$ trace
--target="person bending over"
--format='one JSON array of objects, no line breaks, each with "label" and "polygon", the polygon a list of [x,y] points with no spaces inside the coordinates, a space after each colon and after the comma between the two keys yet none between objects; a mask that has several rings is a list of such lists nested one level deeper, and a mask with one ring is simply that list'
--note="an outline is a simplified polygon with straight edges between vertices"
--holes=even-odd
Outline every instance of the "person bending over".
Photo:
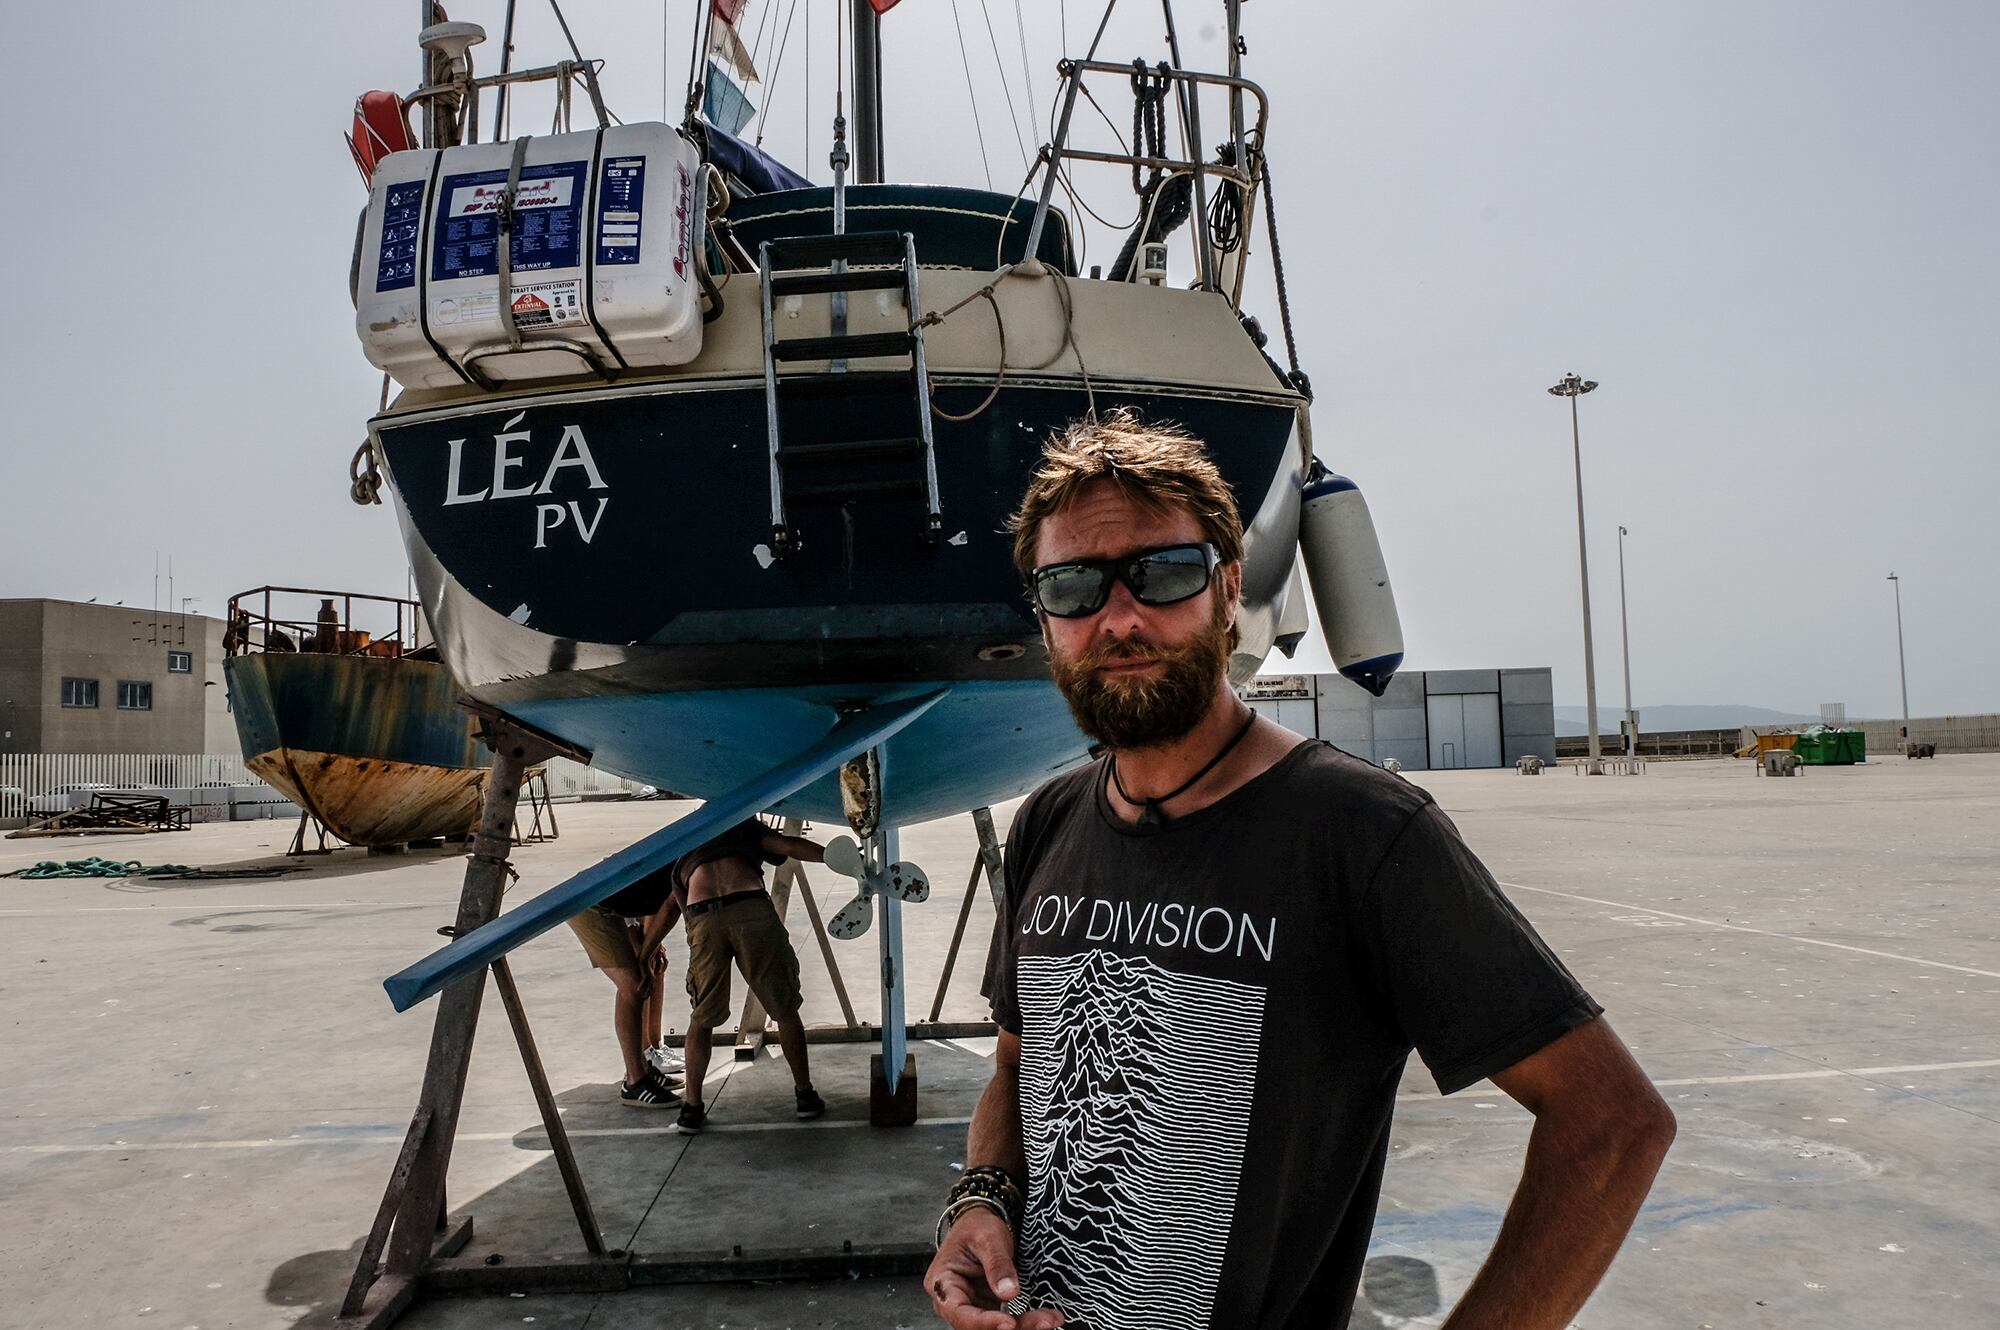
[{"label": "person bending over", "polygon": [[[657,1040],[658,1014],[652,1016],[653,1032],[646,1031],[648,1008],[657,1005],[648,998],[656,970],[664,970],[665,956],[660,944],[681,911],[671,866],[648,875],[569,919],[592,965],[604,973],[615,986],[613,1022],[625,1069],[618,1093],[620,1101],[631,1107],[671,1108],[681,1104],[670,1077],[650,1066],[646,1055],[650,1040]],[[637,918],[646,920],[644,930],[635,938],[627,920]]]},{"label": "person bending over", "polygon": [[730,1018],[730,969],[733,962],[777,1026],[780,1045],[795,1082],[796,1116],[802,1120],[821,1117],[826,1107],[812,1086],[800,1009],[799,962],[786,929],[764,887],[762,868],[793,858],[806,862],[823,862],[823,848],[812,840],[780,834],[753,817],[675,861],[670,871],[684,899],[688,962],[686,982],[691,1008],[685,1046],[685,1101],[678,1120],[679,1131],[692,1136],[707,1123],[703,1081],[711,1055],[711,1030]]}]

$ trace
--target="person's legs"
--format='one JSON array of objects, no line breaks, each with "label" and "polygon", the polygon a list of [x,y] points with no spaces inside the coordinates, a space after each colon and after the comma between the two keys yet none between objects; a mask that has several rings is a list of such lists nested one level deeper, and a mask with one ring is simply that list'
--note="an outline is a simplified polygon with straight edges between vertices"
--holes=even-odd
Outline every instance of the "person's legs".
[{"label": "person's legs", "polygon": [[728,1020],[730,955],[726,935],[718,916],[726,911],[707,910],[685,916],[688,953],[686,987],[690,1002],[689,1025],[684,1047],[684,1099],[687,1107],[682,1116],[683,1129],[698,1130],[703,1116],[704,1092],[703,1080],[709,1063],[712,1028]]},{"label": "person's legs", "polygon": [[789,935],[772,902],[766,900],[743,903],[731,920],[730,937],[732,950],[746,981],[777,1027],[780,1044],[798,1091],[808,1091],[811,1085],[807,1044],[800,1014],[802,998],[798,960]]},{"label": "person's legs", "polygon": [[687,1032],[684,1047],[684,1081],[682,1094],[685,1103],[698,1110],[704,1105],[703,1081],[709,1062],[711,1047],[711,1032],[706,1026],[692,1025]]},{"label": "person's legs", "polygon": [[637,1085],[647,1074],[648,1068],[644,1058],[643,1025],[643,1011],[645,1004],[639,993],[639,973],[635,968],[617,967],[603,970],[615,985],[614,1008],[614,1025],[624,1064],[624,1084]]},{"label": "person's legs", "polygon": [[802,1022],[796,1011],[789,1015],[774,1017],[779,1037],[780,1046],[792,1074],[796,1089],[811,1088],[806,1038]]},{"label": "person's legs", "polygon": [[600,906],[593,906],[568,919],[569,925],[578,937],[592,965],[607,975],[614,985],[614,1030],[624,1064],[623,1085],[632,1087],[646,1078],[648,1068],[644,1059],[643,1002],[638,993],[640,978],[637,961],[622,919]]}]

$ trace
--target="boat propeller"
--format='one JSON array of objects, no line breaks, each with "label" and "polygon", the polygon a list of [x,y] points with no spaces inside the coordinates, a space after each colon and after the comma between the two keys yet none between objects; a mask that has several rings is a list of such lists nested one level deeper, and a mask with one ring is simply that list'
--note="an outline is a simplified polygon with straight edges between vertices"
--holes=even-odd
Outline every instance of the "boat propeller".
[{"label": "boat propeller", "polygon": [[830,935],[845,940],[860,936],[872,926],[874,915],[874,895],[881,890],[902,901],[916,903],[929,898],[930,884],[922,869],[912,863],[892,862],[877,874],[869,871],[866,854],[852,837],[843,835],[830,840],[824,848],[824,862],[832,871],[855,880],[860,884],[860,893],[829,918],[826,929]]},{"label": "boat propeller", "polygon": [[874,914],[874,903],[870,895],[865,891],[846,904],[828,920],[827,930],[830,935],[841,940],[850,940],[860,936],[872,926]]},{"label": "boat propeller", "polygon": [[851,836],[841,835],[830,840],[824,848],[824,862],[827,867],[838,874],[860,881],[864,875],[864,865],[862,853],[855,839]]}]

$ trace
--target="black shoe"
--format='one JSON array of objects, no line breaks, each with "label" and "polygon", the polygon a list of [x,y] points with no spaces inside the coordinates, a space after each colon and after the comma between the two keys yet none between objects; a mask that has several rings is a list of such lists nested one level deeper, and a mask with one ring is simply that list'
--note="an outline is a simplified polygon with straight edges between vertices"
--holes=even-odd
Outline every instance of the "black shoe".
[{"label": "black shoe", "polygon": [[826,1104],[811,1086],[796,1090],[796,1115],[799,1120],[809,1120],[821,1117],[826,1111]]},{"label": "black shoe", "polygon": [[682,1105],[677,1124],[678,1131],[685,1135],[694,1135],[699,1133],[705,1125],[707,1114],[704,1107],[688,1101]]},{"label": "black shoe", "polygon": [[681,1103],[680,1096],[670,1087],[649,1075],[637,1083],[621,1083],[619,1089],[619,1100],[628,1107],[664,1109],[675,1107]]}]

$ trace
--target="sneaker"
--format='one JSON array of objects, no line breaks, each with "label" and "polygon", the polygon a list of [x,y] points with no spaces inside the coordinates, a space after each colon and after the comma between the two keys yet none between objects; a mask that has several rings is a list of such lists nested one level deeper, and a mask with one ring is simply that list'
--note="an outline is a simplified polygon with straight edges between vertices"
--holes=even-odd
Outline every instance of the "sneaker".
[{"label": "sneaker", "polygon": [[637,1083],[621,1083],[619,1089],[619,1101],[630,1107],[661,1109],[672,1108],[681,1103],[680,1097],[673,1089],[650,1074]]},{"label": "sneaker", "polygon": [[646,1050],[645,1059],[652,1068],[663,1076],[684,1070],[684,1059],[679,1052],[662,1043]]},{"label": "sneaker", "polygon": [[809,1120],[821,1117],[826,1111],[826,1104],[811,1086],[795,1090],[796,1116],[799,1120]]},{"label": "sneaker", "polygon": [[694,1135],[700,1132],[705,1125],[707,1114],[703,1106],[691,1102],[687,1102],[682,1105],[677,1124],[678,1131],[685,1135]]}]

